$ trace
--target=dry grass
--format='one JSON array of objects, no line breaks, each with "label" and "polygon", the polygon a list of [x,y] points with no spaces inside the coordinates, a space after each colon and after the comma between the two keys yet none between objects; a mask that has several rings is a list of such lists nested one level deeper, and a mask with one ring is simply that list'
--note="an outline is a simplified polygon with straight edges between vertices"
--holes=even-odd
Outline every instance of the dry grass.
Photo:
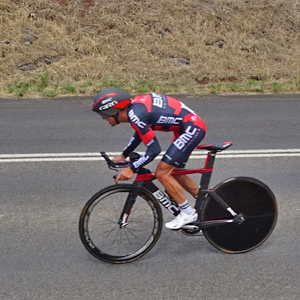
[{"label": "dry grass", "polygon": [[25,96],[54,96],[62,94],[91,94],[108,85],[115,85],[136,92],[154,90],[158,92],[249,92],[255,83],[255,90],[259,84],[264,92],[272,91],[273,84],[281,85],[280,91],[300,91],[300,3],[296,0],[152,0],[104,0],[100,1],[76,0],[35,0],[0,0],[0,71],[1,75],[0,88],[0,96],[14,96],[18,86],[28,86],[24,91]]}]

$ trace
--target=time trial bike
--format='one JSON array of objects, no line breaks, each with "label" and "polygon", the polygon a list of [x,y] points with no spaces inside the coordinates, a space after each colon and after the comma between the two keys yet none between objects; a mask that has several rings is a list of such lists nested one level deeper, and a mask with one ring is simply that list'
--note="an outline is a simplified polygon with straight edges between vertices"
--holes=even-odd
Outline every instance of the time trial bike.
[{"label": "time trial bike", "polygon": [[[154,184],[155,176],[151,171],[145,168],[141,168],[132,184],[114,184],[99,191],[86,203],[81,213],[79,223],[79,231],[81,240],[86,249],[95,257],[103,261],[113,263],[127,263],[138,259],[150,251],[159,239],[163,225],[163,216],[160,204],[175,216],[179,214],[180,210],[174,200],[168,195],[167,191],[163,191]],[[243,253],[251,250],[261,245],[270,235],[275,227],[278,211],[276,198],[268,186],[256,179],[248,177],[232,177],[218,184],[213,189],[209,188],[209,184],[213,170],[216,154],[232,146],[232,141],[208,145],[199,145],[196,149],[204,149],[208,151],[204,167],[200,169],[178,170],[173,171],[172,175],[176,176],[184,174],[201,174],[199,191],[195,204],[195,208],[198,213],[198,220],[184,226],[179,230],[187,235],[196,236],[202,233],[210,244],[220,250],[227,253]],[[114,163],[104,152],[100,152],[111,169],[117,170],[128,166],[129,162],[122,162]],[[131,163],[139,158],[138,153],[133,153],[129,156]]]}]

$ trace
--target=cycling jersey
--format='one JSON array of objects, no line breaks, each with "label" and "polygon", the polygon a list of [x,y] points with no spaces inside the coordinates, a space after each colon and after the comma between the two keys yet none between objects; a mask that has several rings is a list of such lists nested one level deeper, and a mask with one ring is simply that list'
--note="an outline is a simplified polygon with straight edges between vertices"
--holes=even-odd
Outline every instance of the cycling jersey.
[{"label": "cycling jersey", "polygon": [[124,149],[123,154],[126,158],[142,141],[147,146],[147,150],[137,161],[132,164],[131,169],[136,173],[141,166],[146,165],[151,161],[161,152],[161,148],[153,131],[172,131],[174,134],[173,142],[163,157],[163,161],[173,166],[181,168],[185,165],[191,152],[200,142],[204,137],[206,130],[205,124],[197,114],[180,101],[171,97],[152,93],[153,94],[138,96],[134,97],[128,107],[128,114],[129,120],[135,132],[128,145]]}]

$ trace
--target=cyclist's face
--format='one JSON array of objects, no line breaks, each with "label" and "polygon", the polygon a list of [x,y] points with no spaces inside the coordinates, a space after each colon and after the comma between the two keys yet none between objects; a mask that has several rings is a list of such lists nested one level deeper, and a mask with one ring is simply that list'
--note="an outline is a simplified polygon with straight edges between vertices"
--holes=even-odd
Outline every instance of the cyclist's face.
[{"label": "cyclist's face", "polygon": [[117,124],[116,120],[112,117],[103,117],[103,119],[107,121],[108,123],[109,121],[109,124],[113,127],[117,125]]}]

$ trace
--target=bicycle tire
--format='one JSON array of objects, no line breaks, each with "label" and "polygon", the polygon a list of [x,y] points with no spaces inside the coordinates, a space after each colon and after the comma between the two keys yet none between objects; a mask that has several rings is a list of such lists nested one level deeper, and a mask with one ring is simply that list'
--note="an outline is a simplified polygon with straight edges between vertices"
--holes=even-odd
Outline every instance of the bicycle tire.
[{"label": "bicycle tire", "polygon": [[146,189],[141,188],[133,207],[127,225],[121,229],[118,223],[125,202],[128,194],[132,190],[132,185],[126,184],[114,185],[103,189],[94,195],[85,205],[81,213],[79,223],[79,232],[81,240],[85,248],[96,258],[106,262],[115,263],[125,263],[133,261],[143,256],[151,250],[158,240],[162,230],[163,219],[161,209],[155,198]]},{"label": "bicycle tire", "polygon": [[[242,224],[230,223],[204,228],[203,231],[204,235],[211,245],[224,252],[229,253],[243,253],[251,250],[261,245],[271,234],[276,224],[278,211],[276,198],[270,189],[262,182],[253,178],[245,177],[236,177],[224,181],[217,185],[213,190],[238,214],[242,213],[246,219]],[[231,214],[217,203],[215,200],[208,196],[202,210],[201,217],[201,221],[228,219],[232,218]]]}]

